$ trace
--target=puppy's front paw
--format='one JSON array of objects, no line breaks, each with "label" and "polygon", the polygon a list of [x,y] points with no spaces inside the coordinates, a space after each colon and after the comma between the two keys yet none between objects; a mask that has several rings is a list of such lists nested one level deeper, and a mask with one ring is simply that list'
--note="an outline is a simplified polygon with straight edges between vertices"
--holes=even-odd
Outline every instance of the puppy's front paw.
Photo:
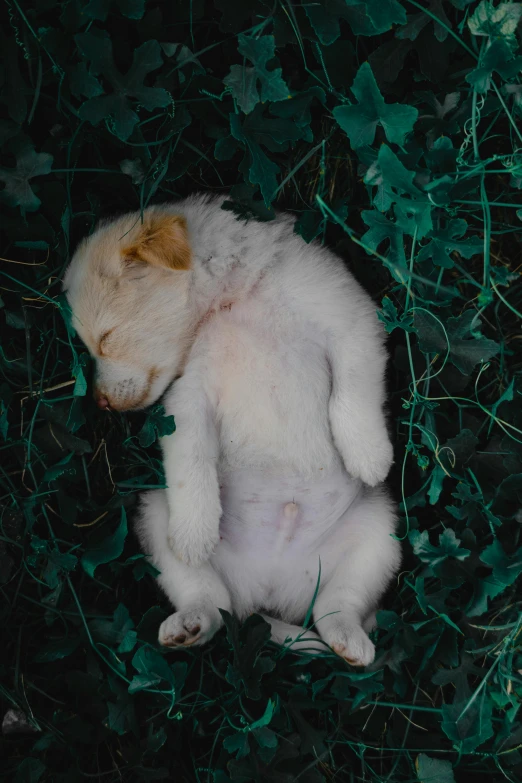
[{"label": "puppy's front paw", "polygon": [[175,648],[180,647],[198,646],[207,643],[219,628],[221,624],[217,610],[211,611],[206,607],[176,612],[169,616],[160,626],[158,637],[159,643],[163,646]]},{"label": "puppy's front paw", "polygon": [[380,436],[362,436],[356,448],[349,450],[345,457],[345,464],[348,471],[354,478],[360,478],[366,485],[373,486],[385,481],[393,462],[393,447],[385,432]]},{"label": "puppy's front paw", "polygon": [[188,531],[179,531],[178,527],[171,524],[167,538],[170,547],[177,558],[188,566],[195,567],[199,567],[211,557],[219,541],[219,530],[214,534],[207,532],[205,536],[196,537],[187,535]]}]

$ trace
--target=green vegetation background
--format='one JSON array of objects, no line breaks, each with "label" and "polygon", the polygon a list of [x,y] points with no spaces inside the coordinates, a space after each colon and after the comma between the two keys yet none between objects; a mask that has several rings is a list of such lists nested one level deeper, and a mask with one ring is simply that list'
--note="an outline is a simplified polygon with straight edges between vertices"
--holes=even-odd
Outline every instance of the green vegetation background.
[{"label": "green vegetation background", "polygon": [[[0,481],[1,694],[4,738],[2,781],[261,781],[424,781],[521,780],[522,623],[516,579],[522,571],[521,261],[522,105],[520,30],[521,4],[457,0],[331,0],[294,3],[289,0],[63,0],[5,0],[1,10],[0,181],[1,216]],[[175,428],[159,405],[142,415],[100,414],[89,393],[90,357],[71,331],[59,281],[78,240],[91,231],[99,218],[196,191],[232,192],[237,212],[269,220],[278,207],[295,211],[301,236],[334,246],[372,295],[390,339],[391,418],[397,460],[389,481],[400,505],[404,566],[378,618],[376,663],[364,671],[353,670],[336,657],[298,658],[267,644],[268,627],[255,616],[240,629],[233,619],[206,649],[172,654],[159,649],[155,640],[158,623],[170,611],[132,534],[131,521],[138,493],[164,483],[157,439]]]}]

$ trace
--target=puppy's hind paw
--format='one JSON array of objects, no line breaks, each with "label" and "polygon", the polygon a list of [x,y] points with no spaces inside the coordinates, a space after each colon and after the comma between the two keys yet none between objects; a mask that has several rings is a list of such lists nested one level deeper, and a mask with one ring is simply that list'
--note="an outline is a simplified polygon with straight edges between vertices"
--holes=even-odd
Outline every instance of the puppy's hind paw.
[{"label": "puppy's hind paw", "polygon": [[326,640],[334,652],[341,657],[348,663],[353,666],[366,666],[372,663],[375,657],[375,647],[361,626],[352,626],[348,627],[338,626],[329,633]]}]

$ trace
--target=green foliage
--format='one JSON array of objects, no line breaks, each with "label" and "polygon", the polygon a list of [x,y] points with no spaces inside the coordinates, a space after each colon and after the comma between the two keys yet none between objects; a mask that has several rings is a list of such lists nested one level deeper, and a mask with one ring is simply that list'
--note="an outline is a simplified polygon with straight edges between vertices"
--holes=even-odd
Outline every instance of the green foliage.
[{"label": "green foliage", "polygon": [[382,126],[388,140],[401,146],[404,144],[407,135],[412,131],[418,112],[414,107],[396,104],[388,105],[380,92],[369,64],[365,62],[357,73],[351,89],[357,100],[357,105],[335,107],[333,113],[335,118],[350,140],[353,149],[373,144],[378,124]]},{"label": "green foliage", "polygon": [[[0,564],[2,651],[0,691],[5,738],[1,780],[27,782],[171,780],[222,783],[233,781],[351,781],[443,783],[522,779],[520,579],[522,575],[521,249],[520,190],[522,186],[520,3],[467,0],[333,0],[299,3],[235,0],[152,2],[141,0],[42,0],[26,4],[8,0],[1,16],[0,186],[2,243],[0,318]],[[157,646],[157,628],[171,610],[153,582],[156,575],[132,530],[138,493],[164,485],[159,440],[175,432],[175,420],[158,404],[139,414],[100,413],[91,398],[91,360],[73,332],[60,281],[74,248],[100,218],[186,195],[197,190],[232,193],[224,207],[247,219],[271,220],[277,208],[293,211],[300,236],[334,248],[374,298],[382,326],[389,335],[390,418],[397,457],[389,481],[397,500],[404,564],[377,618],[375,663],[365,671],[354,670],[332,654],[298,658],[270,644],[268,625],[256,614],[242,624],[224,612],[225,627],[204,650],[168,651]]]}]

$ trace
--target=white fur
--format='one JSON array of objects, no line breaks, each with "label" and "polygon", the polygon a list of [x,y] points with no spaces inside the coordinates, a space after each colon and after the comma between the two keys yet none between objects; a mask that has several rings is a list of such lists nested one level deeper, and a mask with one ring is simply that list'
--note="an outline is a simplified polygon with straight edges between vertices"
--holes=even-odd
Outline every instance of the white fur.
[{"label": "white fur", "polygon": [[[156,210],[186,217],[193,254],[191,271],[145,270],[136,281],[118,266],[118,243],[123,232],[133,231],[138,216],[128,216],[108,225],[81,247],[64,281],[80,333],[92,352],[101,334],[111,327],[115,359],[99,359],[98,384],[116,408],[142,407],[156,400],[176,375],[182,373],[163,398],[166,412],[176,417],[177,433],[162,440],[168,489],[144,495],[139,530],[143,546],[161,572],[158,581],[178,610],[160,628],[160,642],[174,646],[205,643],[221,625],[220,607],[244,616],[260,610],[278,614],[282,620],[271,620],[273,637],[280,642],[289,636],[295,648],[321,649],[321,639],[346,659],[363,665],[373,661],[374,650],[365,630],[383,592],[398,567],[400,557],[393,510],[382,486],[393,459],[383,411],[385,356],[382,331],[371,300],[335,255],[315,244],[307,245],[293,233],[292,220],[281,215],[272,223],[241,222],[221,207],[221,201],[195,197]],[[287,625],[302,622],[314,594],[320,567],[321,579],[313,614],[316,633]],[[118,281],[115,292],[103,277],[108,267]],[[155,380],[144,399],[143,395],[152,367]]]}]

